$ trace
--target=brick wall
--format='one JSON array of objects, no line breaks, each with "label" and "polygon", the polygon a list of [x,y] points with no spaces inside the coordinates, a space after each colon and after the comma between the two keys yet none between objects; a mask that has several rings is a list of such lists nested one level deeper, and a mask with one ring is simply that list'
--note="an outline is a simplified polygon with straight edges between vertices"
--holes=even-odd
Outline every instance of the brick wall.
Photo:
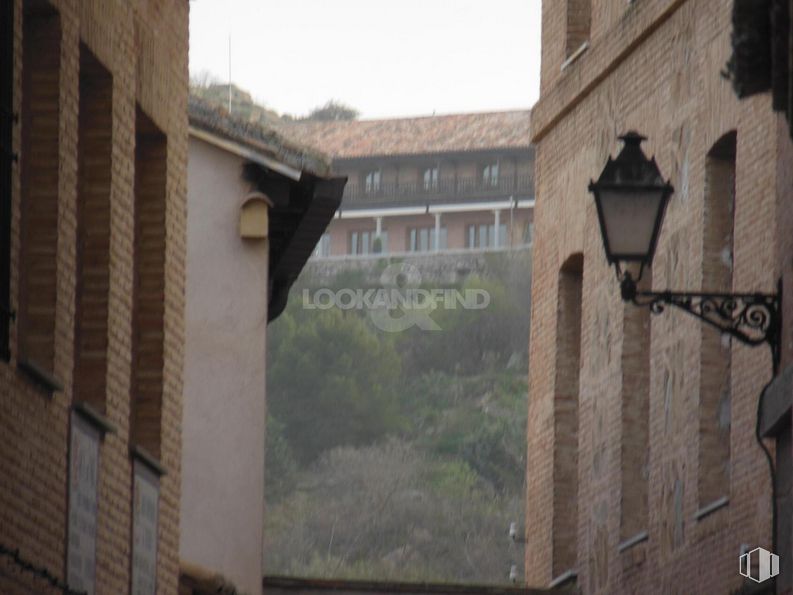
[{"label": "brick wall", "polygon": [[[130,405],[132,401],[132,345],[135,150],[136,104],[140,106],[168,139],[165,173],[162,315],[162,406],[157,455],[167,474],[161,479],[157,577],[159,593],[177,593],[181,392],[186,177],[188,3],[182,0],[139,0],[109,3],[104,0],[33,2],[15,0],[15,111],[23,115],[14,132],[14,147],[21,157],[13,172],[11,298],[20,320],[11,326],[11,361],[0,363],[0,469],[4,487],[0,492],[0,542],[18,549],[21,556],[63,580],[65,576],[67,522],[68,443],[70,410],[76,398],[89,402],[117,431],[106,434],[99,448],[96,583],[98,593],[125,593],[130,584],[131,508]],[[20,368],[23,353],[40,362],[43,375]],[[0,591],[14,593],[18,586],[0,579]],[[46,586],[22,574],[34,592]],[[56,380],[63,390],[53,390],[47,381]]]},{"label": "brick wall", "polygon": [[61,38],[61,19],[54,10],[42,10],[37,14],[30,14],[25,22],[22,50],[28,67],[23,70],[23,95],[27,98],[21,111],[22,151],[29,156],[21,161],[22,191],[22,233],[28,240],[23,244],[21,276],[19,323],[21,328],[20,355],[24,360],[48,373],[53,372],[56,313],[56,279],[58,231],[59,145],[60,127],[59,123]]},{"label": "brick wall", "polygon": [[[700,364],[700,395],[699,466],[710,471],[698,477],[698,496],[700,505],[705,506],[729,494],[731,363],[731,343],[709,329],[703,329]],[[734,249],[733,226],[735,183],[735,159],[736,135],[731,132],[717,142],[706,156],[703,201],[703,226],[702,285],[712,291],[728,292],[733,290],[732,262]]]},{"label": "brick wall", "polygon": [[578,430],[579,412],[578,407],[581,331],[581,310],[583,259],[581,254],[573,254],[560,269],[558,289],[556,370],[553,419],[554,423],[553,446],[553,531],[552,535],[553,573],[554,578],[575,567],[576,558],[575,541],[578,486]]},{"label": "brick wall", "polygon": [[591,18],[592,0],[566,0],[567,8],[566,14],[565,49],[565,54],[568,58],[585,43],[589,40],[590,34]]},{"label": "brick wall", "polygon": [[[629,303],[622,307],[623,343],[621,357],[621,397],[619,405],[620,425],[619,437],[622,504],[620,522],[620,542],[630,540],[646,530],[648,525],[649,423],[651,315],[648,309],[635,307]],[[652,272],[647,270],[639,285],[644,289],[649,289]],[[608,334],[608,329],[602,329],[601,336]]]},{"label": "brick wall", "polygon": [[89,403],[104,413],[106,408],[109,285],[110,281],[110,196],[112,181],[112,76],[84,45],[80,50],[80,97],[79,102],[77,220],[74,390],[73,399]]},{"label": "brick wall", "polygon": [[161,458],[164,357],[165,259],[166,228],[167,138],[138,107],[136,111],[135,155],[135,230],[132,339],[132,440],[157,458]]},{"label": "brick wall", "polygon": [[[708,2],[645,0],[629,3],[593,0],[590,47],[563,70],[565,2],[543,2],[542,97],[531,113],[537,154],[527,464],[527,582],[545,587],[559,568],[554,558],[557,497],[554,480],[560,351],[568,340],[559,334],[559,272],[570,255],[583,253],[583,271],[580,388],[578,396],[578,485],[575,550],[578,584],[583,593],[726,593],[742,584],[735,567],[741,543],[770,547],[771,529],[769,472],[754,435],[758,395],[772,374],[768,349],[733,344],[729,361],[729,427],[725,429],[724,405],[705,398],[708,343],[715,340],[722,351],[719,334],[681,312],[668,310],[648,321],[637,321],[620,299],[614,272],[606,263],[592,198],[586,184],[599,176],[609,154],[618,153],[617,134],[634,128],[650,138],[643,147],[676,188],[666,215],[651,276],[652,287],[697,290],[705,286],[712,257],[705,234],[707,154],[726,133],[736,130],[733,284],[734,291],[773,291],[780,276],[790,279],[790,234],[782,226],[791,219],[789,172],[790,141],[765,96],[739,102],[720,73],[730,54],[730,0]],[[698,514],[710,490],[705,479],[718,475],[715,459],[728,460],[728,473],[716,481],[726,488],[727,504],[707,515]],[[647,437],[637,425],[644,416],[643,402],[627,400],[626,394],[647,384]],[[649,324],[649,354],[642,355],[637,328]],[[618,547],[630,534],[645,529],[649,537],[628,548]],[[791,316],[785,318],[786,359],[790,360]],[[646,439],[646,461],[632,455]],[[630,507],[646,498],[646,512]],[[633,376],[640,369],[647,379]],[[710,434],[701,433],[706,421]]]}]

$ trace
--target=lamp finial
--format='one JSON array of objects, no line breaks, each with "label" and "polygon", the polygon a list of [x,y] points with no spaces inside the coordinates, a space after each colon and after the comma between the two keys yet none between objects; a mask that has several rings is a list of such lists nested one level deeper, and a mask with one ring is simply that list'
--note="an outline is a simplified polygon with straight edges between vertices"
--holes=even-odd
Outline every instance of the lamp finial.
[{"label": "lamp finial", "polygon": [[634,130],[631,130],[617,137],[624,142],[626,146],[640,146],[641,142],[648,138],[640,134]]}]

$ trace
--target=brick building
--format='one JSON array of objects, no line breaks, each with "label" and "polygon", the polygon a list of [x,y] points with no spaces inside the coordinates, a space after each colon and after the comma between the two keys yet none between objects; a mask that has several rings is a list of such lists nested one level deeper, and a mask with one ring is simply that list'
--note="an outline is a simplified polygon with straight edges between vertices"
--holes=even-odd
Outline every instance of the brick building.
[{"label": "brick building", "polygon": [[186,193],[188,54],[188,4],[185,0],[81,1],[11,0],[0,5],[0,296],[0,593],[177,593],[178,569]]},{"label": "brick building", "polygon": [[635,129],[649,138],[643,146],[675,188],[666,213],[652,270],[643,277],[646,288],[703,291],[775,293],[780,282],[784,295],[781,370],[793,363],[793,262],[791,246],[793,223],[793,148],[785,116],[773,111],[768,93],[738,100],[723,72],[730,58],[733,0],[556,0],[543,2],[541,98],[532,111],[532,139],[537,151],[535,228],[530,359],[527,473],[526,581],[538,586],[576,581],[582,593],[730,593],[746,587],[738,571],[739,554],[758,545],[780,554],[779,593],[790,588],[793,565],[790,543],[790,399],[775,424],[766,424],[767,411],[760,411],[766,445],[776,457],[777,516],[773,514],[770,468],[755,436],[760,394],[773,375],[770,351],[721,338],[717,332],[673,307],[655,317],[646,309],[622,302],[614,269],[607,265],[594,202],[586,187],[619,149],[617,135]]},{"label": "brick building", "polygon": [[393,119],[280,123],[276,126],[285,136],[309,146],[314,146],[331,156],[334,171],[349,178],[341,208],[317,247],[316,257],[365,257],[375,253],[400,254],[440,251],[502,249],[530,244],[534,200],[533,171],[534,153],[529,144],[530,111],[514,111]]}]

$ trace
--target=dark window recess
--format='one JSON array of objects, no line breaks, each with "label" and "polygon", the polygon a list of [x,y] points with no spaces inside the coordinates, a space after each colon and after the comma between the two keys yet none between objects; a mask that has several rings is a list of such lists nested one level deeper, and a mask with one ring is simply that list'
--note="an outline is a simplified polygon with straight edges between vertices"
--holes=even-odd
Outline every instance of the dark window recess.
[{"label": "dark window recess", "polygon": [[135,229],[133,305],[131,436],[131,444],[141,447],[156,459],[161,459],[162,421],[164,383],[165,349],[164,305],[167,183],[167,137],[138,106],[136,110],[135,188]]},{"label": "dark window recess", "polygon": [[14,30],[14,2],[1,2],[0,7],[0,89],[0,358],[8,361],[10,357],[9,342],[9,322],[14,316],[10,302],[10,242],[12,171],[13,163],[18,158],[13,151],[13,127],[18,119],[13,110]]},{"label": "dark window recess", "polygon": [[365,255],[374,252],[374,241],[377,233],[374,230],[368,231],[354,231],[350,233],[350,249],[349,254],[354,255]]},{"label": "dark window recess", "polygon": [[60,169],[58,157],[60,153],[61,25],[59,14],[48,3],[26,2],[23,22],[22,49],[20,125],[19,197],[20,211],[19,287],[18,292],[17,365],[44,386],[56,386],[55,364],[57,292]]}]

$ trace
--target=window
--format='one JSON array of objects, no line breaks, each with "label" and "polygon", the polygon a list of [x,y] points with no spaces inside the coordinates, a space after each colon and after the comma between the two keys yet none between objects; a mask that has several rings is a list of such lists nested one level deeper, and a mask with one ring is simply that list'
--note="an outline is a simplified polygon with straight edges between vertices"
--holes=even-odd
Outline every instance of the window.
[{"label": "window", "polygon": [[3,2],[0,8],[0,84],[0,357],[6,361],[10,358],[9,341],[9,324],[11,308],[10,295],[11,208],[12,168],[15,157],[12,146],[14,117],[13,107],[14,45],[14,2]]},{"label": "window", "polygon": [[372,170],[366,173],[364,179],[364,186],[366,194],[374,194],[379,192],[381,187],[381,171],[378,169]]},{"label": "window", "polygon": [[499,180],[499,166],[498,161],[484,166],[482,172],[482,183],[485,188],[489,188],[498,186]]},{"label": "window", "polygon": [[479,249],[501,247],[505,246],[507,242],[507,228],[506,224],[499,224],[498,231],[498,237],[496,237],[496,229],[494,224],[476,224],[467,226],[466,247],[470,249]]},{"label": "window", "polygon": [[[436,235],[435,227],[410,228],[408,231],[408,248],[410,252],[421,252],[434,251],[436,243],[435,241]],[[441,227],[439,237],[438,249],[443,250],[447,248],[447,227]]]},{"label": "window", "polygon": [[78,140],[77,223],[75,327],[74,340],[74,401],[91,403],[101,413],[105,412],[107,369],[110,268],[110,204],[112,160],[112,77],[84,45],[80,49]]},{"label": "window", "polygon": [[533,243],[533,222],[527,222],[524,232],[524,244],[528,245]]},{"label": "window", "polygon": [[134,219],[133,311],[132,332],[132,363],[131,444],[144,448],[149,455],[159,459],[162,434],[162,409],[164,382],[164,301],[165,277],[167,138],[138,107],[136,117],[134,198],[135,202]]},{"label": "window", "polygon": [[350,233],[349,255],[367,255],[373,252],[374,245],[375,231],[373,230],[367,230],[363,231],[354,231]]},{"label": "window", "polygon": [[591,20],[591,8],[592,0],[567,0],[566,23],[565,58],[569,58],[579,50],[585,42],[589,41]]},{"label": "window", "polygon": [[476,226],[472,225],[467,226],[466,243],[466,248],[473,248],[477,247],[477,243]]},{"label": "window", "polygon": [[566,260],[559,273],[556,333],[557,339],[553,410],[553,428],[554,438],[553,461],[552,576],[557,577],[575,567],[577,554],[578,488],[578,421],[579,399],[579,373],[581,361],[581,316],[583,269],[583,258],[581,254],[574,254]]},{"label": "window", "polygon": [[439,173],[439,169],[437,165],[432,167],[425,169],[423,175],[423,189],[426,191],[434,191],[438,189]]},{"label": "window", "polygon": [[100,444],[102,432],[76,411],[72,411],[71,418],[69,460],[67,546],[67,581],[72,589],[87,593],[94,593],[96,588],[96,558],[98,491],[98,473],[100,466]]},{"label": "window", "polygon": [[[701,330],[700,393],[699,470],[707,470],[698,476],[699,504],[701,508],[729,495],[730,475],[731,375],[731,347],[729,339],[723,340],[721,334],[704,325]],[[713,145],[706,157],[705,166],[705,184],[702,273],[702,287],[715,292],[732,292],[733,266],[733,228],[735,193],[736,135],[734,131],[725,135]]]},{"label": "window", "polygon": [[50,11],[40,12],[25,12],[23,20],[22,114],[21,131],[21,224],[19,322],[19,366],[49,390],[62,389],[54,375],[55,352],[55,329],[57,297],[58,205],[59,192],[61,27],[58,14]]},{"label": "window", "polygon": [[[496,248],[505,246],[507,243],[507,228],[506,224],[499,224],[498,228],[496,229],[495,225],[490,225],[489,228],[490,239],[489,240],[489,245]],[[498,233],[496,236],[496,230]]]},{"label": "window", "polygon": [[326,257],[330,256],[330,250],[331,238],[329,233],[324,233],[321,237],[315,248],[313,255],[315,257]]},{"label": "window", "polygon": [[381,231],[379,236],[375,235],[373,242],[373,246],[372,253],[386,253],[389,251],[388,246],[388,231]]},{"label": "window", "polygon": [[133,499],[132,522],[132,547],[131,592],[137,594],[157,594],[157,573],[160,490],[160,478],[158,473],[142,461],[135,459],[133,463]]}]

